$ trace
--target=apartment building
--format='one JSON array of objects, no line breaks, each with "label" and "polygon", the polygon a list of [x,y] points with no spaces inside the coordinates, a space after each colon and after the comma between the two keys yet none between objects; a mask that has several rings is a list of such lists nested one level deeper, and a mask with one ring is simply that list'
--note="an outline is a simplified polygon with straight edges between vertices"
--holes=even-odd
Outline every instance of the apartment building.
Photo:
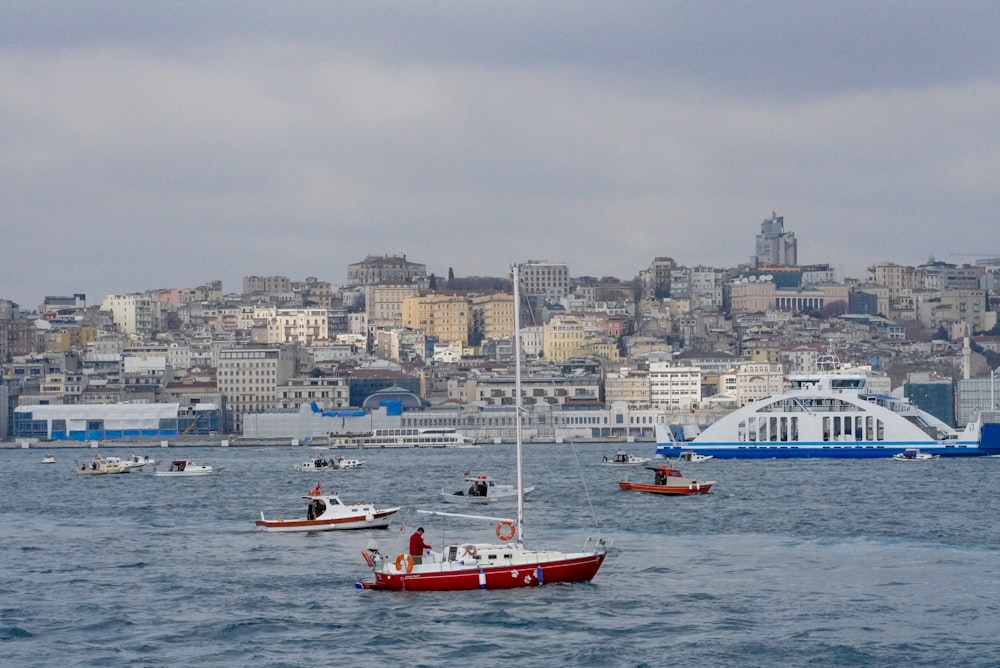
[{"label": "apartment building", "polygon": [[248,346],[244,348],[227,348],[220,351],[217,378],[219,392],[226,395],[234,418],[234,428],[239,432],[241,416],[246,413],[255,413],[279,407],[279,387],[286,385],[295,374],[295,350],[290,347],[275,347],[271,346],[257,347]]}]

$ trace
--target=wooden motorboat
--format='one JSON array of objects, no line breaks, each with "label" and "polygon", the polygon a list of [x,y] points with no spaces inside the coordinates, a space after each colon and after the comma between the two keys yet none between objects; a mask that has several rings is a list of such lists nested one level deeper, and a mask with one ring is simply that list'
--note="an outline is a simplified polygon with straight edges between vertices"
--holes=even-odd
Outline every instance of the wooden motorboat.
[{"label": "wooden motorboat", "polygon": [[130,472],[130,467],[124,466],[119,457],[112,457],[106,458],[99,455],[94,455],[93,459],[88,463],[81,464],[76,470],[76,474],[89,475],[121,474]]},{"label": "wooden motorboat", "polygon": [[392,516],[399,511],[399,507],[377,508],[371,503],[344,503],[335,492],[323,492],[319,484],[302,497],[308,501],[306,517],[293,519],[278,518],[271,520],[266,519],[263,512],[254,525],[261,531],[274,532],[299,532],[362,529],[383,529],[388,527]]},{"label": "wooden motorboat", "polygon": [[619,481],[619,489],[669,495],[707,494],[716,481],[701,481],[687,478],[677,469],[669,465],[661,465],[654,467],[646,467],[654,472],[653,483],[637,483],[626,481]]}]

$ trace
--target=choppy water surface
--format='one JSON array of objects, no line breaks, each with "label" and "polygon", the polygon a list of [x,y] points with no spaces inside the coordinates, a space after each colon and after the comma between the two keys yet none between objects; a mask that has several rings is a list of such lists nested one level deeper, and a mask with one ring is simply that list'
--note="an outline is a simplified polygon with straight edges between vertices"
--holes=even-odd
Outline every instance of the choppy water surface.
[{"label": "choppy water surface", "polygon": [[[999,458],[945,459],[927,463],[817,460],[715,461],[684,466],[687,476],[718,481],[711,495],[668,498],[619,491],[615,482],[623,475],[645,480],[649,471],[597,466],[617,445],[526,445],[526,483],[537,487],[525,508],[529,545],[577,549],[589,533],[614,533],[615,547],[593,583],[499,592],[393,593],[357,590],[353,583],[368,576],[360,551],[374,537],[388,553],[400,552],[412,528],[423,525],[432,546],[451,540],[493,541],[493,525],[415,515],[414,508],[454,510],[435,501],[441,487],[458,488],[466,469],[514,482],[512,446],[456,450],[367,450],[346,453],[368,461],[360,469],[307,474],[292,469],[314,453],[307,448],[146,449],[141,452],[225,467],[220,475],[203,478],[157,478],[143,472],[114,476],[77,476],[72,470],[91,450],[56,450],[57,465],[42,465],[40,450],[0,450],[0,663],[12,666],[222,666],[389,665],[650,666],[678,663],[719,666],[1000,666],[1000,585]],[[290,517],[305,514],[301,495],[320,480],[347,500],[405,507],[389,530],[286,535],[257,533],[252,523],[260,513]],[[633,453],[653,452],[652,444],[635,444]]]}]

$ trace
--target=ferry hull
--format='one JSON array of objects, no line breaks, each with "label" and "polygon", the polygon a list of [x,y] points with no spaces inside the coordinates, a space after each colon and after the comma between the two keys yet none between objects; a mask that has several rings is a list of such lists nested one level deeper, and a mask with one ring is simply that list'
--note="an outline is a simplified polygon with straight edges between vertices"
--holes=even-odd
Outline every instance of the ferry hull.
[{"label": "ferry hull", "polygon": [[390,591],[455,591],[485,589],[508,589],[540,586],[544,584],[587,582],[592,580],[600,568],[606,555],[599,553],[561,559],[546,563],[526,563],[493,567],[469,568],[458,570],[441,569],[437,571],[406,574],[390,574],[375,571],[375,582],[358,583],[357,588]]},{"label": "ferry hull", "polygon": [[948,457],[966,457],[992,454],[990,450],[974,443],[966,444],[959,443],[937,446],[925,444],[873,445],[858,444],[854,445],[843,444],[839,445],[799,443],[795,444],[769,445],[739,443],[729,444],[687,443],[681,444],[657,444],[656,456],[673,459],[677,458],[682,450],[695,448],[699,454],[710,455],[718,459],[771,459],[804,458],[879,459],[887,459],[909,447],[919,446],[921,451]]}]

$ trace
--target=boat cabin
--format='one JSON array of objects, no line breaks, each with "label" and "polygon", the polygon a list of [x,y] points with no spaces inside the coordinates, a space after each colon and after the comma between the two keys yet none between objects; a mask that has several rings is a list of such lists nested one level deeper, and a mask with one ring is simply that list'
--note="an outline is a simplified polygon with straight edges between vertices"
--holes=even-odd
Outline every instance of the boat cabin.
[{"label": "boat cabin", "polygon": [[188,464],[187,460],[173,460],[168,470],[171,472],[183,472]]},{"label": "boat cabin", "polygon": [[488,476],[484,475],[478,475],[476,476],[467,476],[466,481],[470,483],[467,493],[468,496],[481,497],[489,496],[490,488],[495,487],[495,481]]},{"label": "boat cabin", "polygon": [[683,477],[682,473],[678,470],[665,465],[661,465],[653,469],[654,471],[654,484],[659,485],[664,485],[668,484],[668,478],[672,477],[679,478]]}]

